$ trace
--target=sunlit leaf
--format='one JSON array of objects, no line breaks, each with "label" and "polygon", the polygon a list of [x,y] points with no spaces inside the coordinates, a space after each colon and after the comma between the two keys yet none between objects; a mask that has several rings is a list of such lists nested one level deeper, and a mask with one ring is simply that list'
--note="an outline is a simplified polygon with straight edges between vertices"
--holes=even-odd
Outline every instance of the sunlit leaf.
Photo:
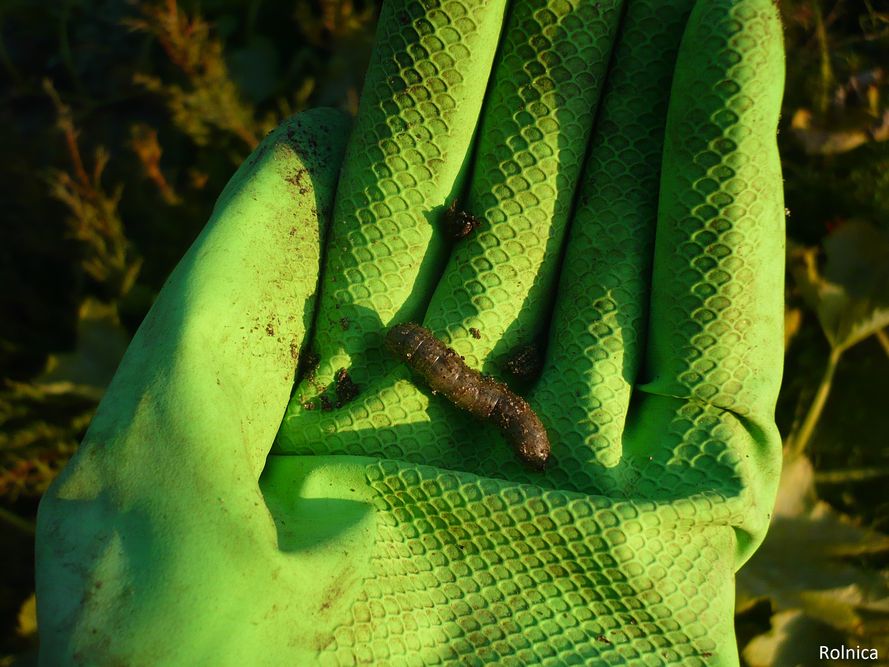
[{"label": "sunlit leaf", "polygon": [[81,306],[77,346],[73,352],[51,356],[45,373],[28,383],[6,380],[0,383],[0,498],[14,501],[20,497],[37,496],[43,492],[74,451],[92,417],[96,404],[117,368],[130,338],[120,325],[115,306],[89,299]]},{"label": "sunlit leaf", "polygon": [[810,617],[848,634],[876,636],[889,626],[889,580],[883,573],[857,565],[849,559],[866,555],[889,552],[889,536],[858,526],[815,497],[812,463],[805,457],[798,457],[785,465],[771,527],[762,547],[737,575],[737,609],[744,611],[763,598],[769,599],[776,611],[802,610]]},{"label": "sunlit leaf", "polygon": [[27,638],[36,637],[37,631],[36,602],[36,598],[35,594],[31,594],[22,605],[18,614],[17,623],[17,633],[20,637]]},{"label": "sunlit leaf", "polygon": [[828,125],[817,123],[809,110],[801,109],[795,113],[791,122],[791,131],[808,154],[829,155],[851,151],[872,141],[889,141],[889,111],[885,112],[875,120],[868,114],[863,114],[847,127],[838,127],[835,122]]},{"label": "sunlit leaf", "polygon": [[45,373],[36,379],[37,384],[46,385],[62,382],[84,387],[105,388],[110,381],[129,343],[129,336],[120,323],[115,306],[92,299],[88,299],[81,305],[76,347],[74,351],[51,356]]},{"label": "sunlit leaf", "polygon": [[845,349],[889,325],[889,239],[885,233],[866,223],[854,221],[839,226],[824,242],[826,260],[823,271],[819,268],[817,249],[796,246],[790,250],[791,269],[796,283],[805,298],[815,311],[827,338],[835,349]]},{"label": "sunlit leaf", "polygon": [[742,651],[742,656],[749,667],[794,667],[816,663],[819,645],[826,644],[836,646],[841,644],[843,636],[823,624],[807,616],[801,610],[792,610],[775,614],[772,618],[772,627],[770,631],[753,639]]},{"label": "sunlit leaf", "polygon": [[784,341],[785,349],[789,347],[793,339],[799,331],[802,321],[802,312],[800,308],[796,308],[786,307],[784,317]]}]

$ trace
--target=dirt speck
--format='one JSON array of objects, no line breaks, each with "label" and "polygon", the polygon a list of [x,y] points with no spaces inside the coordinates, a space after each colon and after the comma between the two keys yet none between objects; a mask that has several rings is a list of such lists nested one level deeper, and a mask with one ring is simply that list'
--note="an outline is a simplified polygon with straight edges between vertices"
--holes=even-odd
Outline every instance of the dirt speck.
[{"label": "dirt speck", "polygon": [[481,339],[481,333],[478,328],[472,327],[468,329],[470,334],[474,339]]},{"label": "dirt speck", "polygon": [[351,323],[350,319],[346,317],[342,317],[339,321],[340,326],[343,331],[347,331],[350,327]]},{"label": "dirt speck", "polygon": [[308,193],[310,190],[310,178],[307,169],[302,168],[297,170],[290,176],[286,178],[286,181],[295,187],[299,193],[303,195]]},{"label": "dirt speck", "polygon": [[462,210],[457,208],[457,200],[454,200],[451,205],[445,213],[443,219],[443,226],[445,235],[454,240],[458,240],[469,236],[474,230],[480,226],[481,220],[467,211]]},{"label": "dirt speck", "polygon": [[534,343],[517,348],[511,352],[503,364],[504,370],[512,376],[518,379],[525,380],[532,380],[538,377],[542,370],[543,361],[538,347]]},{"label": "dirt speck", "polygon": [[320,358],[318,354],[311,350],[307,350],[304,355],[301,361],[301,377],[310,382],[314,379],[316,370],[320,362]]},{"label": "dirt speck", "polygon": [[345,368],[340,368],[335,375],[336,384],[335,389],[337,400],[336,406],[340,407],[354,399],[359,393],[359,387],[353,381]]},{"label": "dirt speck", "polygon": [[266,325],[265,330],[267,335],[272,336],[276,335],[275,334],[275,330],[274,326],[271,322]]}]

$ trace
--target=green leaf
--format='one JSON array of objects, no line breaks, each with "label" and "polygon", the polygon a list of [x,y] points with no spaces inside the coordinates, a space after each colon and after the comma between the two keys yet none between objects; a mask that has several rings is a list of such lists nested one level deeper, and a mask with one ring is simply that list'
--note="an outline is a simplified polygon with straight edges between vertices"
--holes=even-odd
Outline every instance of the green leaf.
[{"label": "green leaf", "polygon": [[860,110],[856,113],[845,113],[842,123],[835,121],[828,123],[818,122],[811,111],[799,108],[793,115],[791,123],[791,132],[801,144],[805,152],[810,155],[829,155],[847,152],[874,141],[889,141],[889,112],[883,112],[876,119],[864,110]]},{"label": "green leaf", "polygon": [[858,526],[815,497],[812,464],[806,457],[801,456],[785,463],[772,524],[763,545],[737,576],[737,608],[739,612],[749,609],[759,600],[768,598],[777,612],[798,610],[848,636],[878,637],[889,633],[889,580],[883,573],[855,565],[849,558],[889,552],[889,536]]},{"label": "green leaf", "polygon": [[40,385],[50,385],[58,383],[69,383],[76,386],[103,389],[109,384],[128,345],[130,337],[120,324],[116,305],[103,303],[94,299],[87,299],[80,307],[76,348],[71,352],[49,356],[46,371],[34,381]]},{"label": "green leaf", "polygon": [[776,614],[772,618],[772,627],[770,631],[751,640],[742,651],[742,656],[749,667],[794,667],[816,663],[819,645],[838,646],[842,644],[843,637],[823,624],[814,620],[797,609]]},{"label": "green leaf", "polygon": [[805,299],[815,311],[827,338],[834,349],[844,350],[889,325],[889,236],[868,223],[854,221],[841,225],[824,242],[826,261],[822,272],[819,268],[817,249],[796,246],[790,249],[790,261],[792,274]]},{"label": "green leaf", "polygon": [[0,499],[15,501],[18,497],[39,497],[75,450],[93,415],[96,405],[115,372],[129,342],[129,336],[120,324],[115,305],[88,299],[81,305],[76,348],[72,352],[51,356],[45,372],[30,383],[0,380]]},{"label": "green leaf", "polygon": [[17,622],[17,634],[23,638],[36,638],[37,632],[36,601],[36,596],[32,593],[24,602],[19,610]]}]

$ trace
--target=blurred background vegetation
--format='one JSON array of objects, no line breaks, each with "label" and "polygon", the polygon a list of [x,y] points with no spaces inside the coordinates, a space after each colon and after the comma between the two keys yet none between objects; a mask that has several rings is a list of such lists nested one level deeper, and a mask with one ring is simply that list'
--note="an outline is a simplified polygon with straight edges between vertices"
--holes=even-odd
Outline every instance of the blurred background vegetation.
[{"label": "blurred background vegetation", "polygon": [[[3,0],[0,4],[0,124],[0,197],[5,201],[0,248],[0,612],[0,666],[33,664],[36,642],[33,589],[33,525],[40,495],[76,448],[125,347],[173,266],[207,220],[215,198],[237,165],[279,120],[308,106],[329,105],[355,111],[373,37],[378,0],[340,0]],[[820,643],[878,648],[885,662],[889,658],[889,333],[889,3],[876,0],[780,0],[788,52],[788,82],[780,133],[788,206],[787,363],[777,417],[785,438],[785,470],[773,525],[764,546],[738,576],[737,621],[739,647],[747,666],[814,664],[812,648]]]}]

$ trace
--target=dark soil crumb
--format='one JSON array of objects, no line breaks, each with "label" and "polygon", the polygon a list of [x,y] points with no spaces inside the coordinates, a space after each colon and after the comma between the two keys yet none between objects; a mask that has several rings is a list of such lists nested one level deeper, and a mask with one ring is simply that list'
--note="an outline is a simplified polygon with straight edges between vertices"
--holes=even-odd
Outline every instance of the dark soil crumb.
[{"label": "dark soil crumb", "polygon": [[315,376],[315,372],[320,362],[320,358],[318,354],[311,350],[307,350],[302,360],[302,364],[301,374],[304,379],[311,382]]},{"label": "dark soil crumb", "polygon": [[313,402],[309,401],[306,401],[302,403],[303,410],[304,409],[308,411],[314,410],[316,406]]},{"label": "dark soil crumb", "polygon": [[476,229],[480,226],[481,220],[472,214],[457,208],[457,202],[455,199],[444,215],[443,221],[444,231],[446,236],[454,240],[458,240],[467,237]]},{"label": "dark soil crumb", "polygon": [[474,339],[481,339],[481,334],[479,330],[479,329],[472,327],[473,328],[469,328],[469,332]]},{"label": "dark soil crumb", "polygon": [[336,382],[335,389],[337,400],[336,406],[340,407],[354,399],[359,393],[359,388],[352,380],[345,368],[342,368],[337,371],[335,378]]},{"label": "dark soil crumb", "polygon": [[341,327],[343,331],[347,331],[349,328],[351,324],[350,319],[346,317],[342,317],[339,322]]},{"label": "dark soil crumb", "polygon": [[309,192],[309,187],[306,181],[309,180],[307,169],[303,168],[298,170],[285,180],[295,186],[300,194],[305,194]]},{"label": "dark soil crumb", "polygon": [[320,402],[322,411],[328,412],[334,409],[334,407],[330,400],[325,394],[319,397]]},{"label": "dark soil crumb", "polygon": [[272,323],[268,323],[266,326],[265,330],[268,336],[273,336],[275,335],[275,329]]},{"label": "dark soil crumb", "polygon": [[542,370],[542,358],[539,350],[536,345],[530,344],[515,349],[509,356],[502,366],[509,374],[518,379],[529,380],[537,378],[540,374]]}]

